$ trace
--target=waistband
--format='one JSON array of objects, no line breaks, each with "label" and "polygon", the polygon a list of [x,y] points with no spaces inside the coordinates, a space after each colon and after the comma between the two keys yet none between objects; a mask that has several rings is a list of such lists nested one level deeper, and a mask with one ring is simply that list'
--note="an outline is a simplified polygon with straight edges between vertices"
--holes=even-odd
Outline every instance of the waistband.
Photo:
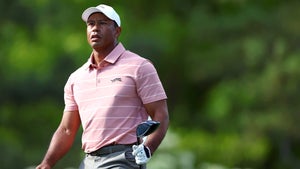
[{"label": "waistband", "polygon": [[95,156],[100,156],[109,154],[117,152],[123,151],[127,149],[132,147],[132,146],[136,144],[137,143],[132,143],[134,144],[118,144],[105,146],[93,152],[89,153],[87,153],[88,155]]}]

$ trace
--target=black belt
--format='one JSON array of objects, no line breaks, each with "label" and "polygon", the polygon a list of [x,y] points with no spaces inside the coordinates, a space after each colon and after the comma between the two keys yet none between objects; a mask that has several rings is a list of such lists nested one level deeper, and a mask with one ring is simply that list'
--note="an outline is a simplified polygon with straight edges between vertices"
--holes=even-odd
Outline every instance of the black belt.
[{"label": "black belt", "polygon": [[135,144],[118,144],[114,145],[111,145],[105,146],[93,152],[89,153],[86,153],[92,156],[99,156],[106,155],[111,153],[120,152],[118,151],[123,151],[128,148],[130,148]]}]

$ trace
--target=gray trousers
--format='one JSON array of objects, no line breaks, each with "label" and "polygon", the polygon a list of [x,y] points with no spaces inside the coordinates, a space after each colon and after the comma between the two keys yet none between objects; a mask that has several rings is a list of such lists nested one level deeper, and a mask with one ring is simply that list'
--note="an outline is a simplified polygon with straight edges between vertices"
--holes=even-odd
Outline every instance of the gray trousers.
[{"label": "gray trousers", "polygon": [[[134,156],[132,154],[132,150],[131,146],[123,146],[122,144],[121,148],[117,145],[118,147],[111,146],[104,148],[102,152],[101,153],[101,148],[99,153],[92,154],[87,154],[81,163],[79,169],[140,169],[140,167],[141,166],[136,164]],[[146,165],[143,165],[141,168],[146,169]]]}]

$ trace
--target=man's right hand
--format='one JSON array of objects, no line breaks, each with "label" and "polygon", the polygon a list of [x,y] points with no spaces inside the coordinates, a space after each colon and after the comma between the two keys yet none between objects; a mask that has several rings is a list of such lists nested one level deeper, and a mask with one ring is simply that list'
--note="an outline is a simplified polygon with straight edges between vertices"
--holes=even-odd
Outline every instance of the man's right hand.
[{"label": "man's right hand", "polygon": [[45,164],[43,163],[39,165],[34,169],[51,169],[51,166],[49,164]]}]

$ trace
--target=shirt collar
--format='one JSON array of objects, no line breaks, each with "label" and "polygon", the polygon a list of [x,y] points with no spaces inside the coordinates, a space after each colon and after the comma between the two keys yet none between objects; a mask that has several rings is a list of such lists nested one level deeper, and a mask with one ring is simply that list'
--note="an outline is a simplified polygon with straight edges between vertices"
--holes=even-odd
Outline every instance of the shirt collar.
[{"label": "shirt collar", "polygon": [[[119,42],[117,46],[104,58],[104,62],[111,64],[115,64],[118,59],[125,50],[124,46]],[[93,63],[93,53],[92,53],[89,58],[86,65],[86,69],[91,68],[89,69],[94,68],[95,68],[95,65]]]}]

